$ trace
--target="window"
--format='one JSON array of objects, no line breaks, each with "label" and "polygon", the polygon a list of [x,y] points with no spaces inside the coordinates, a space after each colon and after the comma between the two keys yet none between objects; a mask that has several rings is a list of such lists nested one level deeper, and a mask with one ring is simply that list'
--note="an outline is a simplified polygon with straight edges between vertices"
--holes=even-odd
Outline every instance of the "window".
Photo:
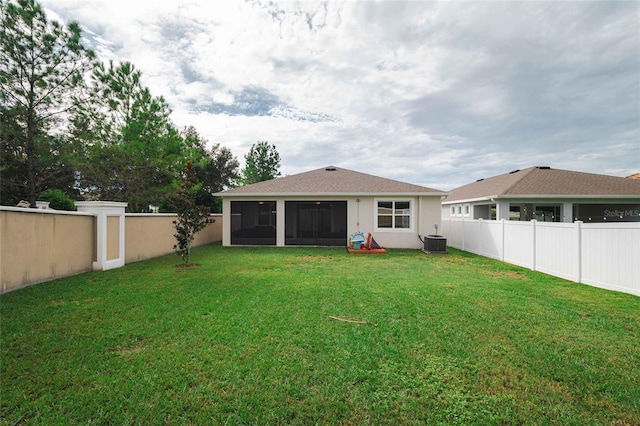
[{"label": "window", "polygon": [[461,205],[457,205],[456,207],[457,211],[457,216],[461,216],[462,214]]},{"label": "window", "polygon": [[381,229],[411,229],[411,201],[377,201],[377,227]]},{"label": "window", "polygon": [[455,207],[453,204],[450,208],[450,216],[455,216]]},{"label": "window", "polygon": [[520,221],[521,219],[521,206],[519,205],[510,205],[510,209],[509,220],[514,221]]},{"label": "window", "polygon": [[543,206],[537,205],[539,206],[535,206],[534,214],[534,218],[539,221],[548,222],[561,222],[560,210],[560,206],[547,205]]},{"label": "window", "polygon": [[469,216],[470,214],[470,206],[469,204],[465,204],[464,207],[464,214],[465,216]]}]

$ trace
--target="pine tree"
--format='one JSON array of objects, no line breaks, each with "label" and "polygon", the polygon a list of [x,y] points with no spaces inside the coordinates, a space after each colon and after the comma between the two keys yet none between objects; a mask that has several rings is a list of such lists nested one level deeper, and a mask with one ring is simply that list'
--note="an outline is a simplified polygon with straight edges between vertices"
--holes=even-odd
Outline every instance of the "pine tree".
[{"label": "pine tree", "polygon": [[1,130],[3,149],[9,149],[16,154],[3,159],[4,167],[11,168],[7,160],[26,170],[22,174],[3,174],[3,179],[14,177],[19,180],[16,185],[27,185],[26,194],[31,207],[35,207],[36,197],[42,189],[42,182],[51,178],[42,176],[42,171],[51,164],[43,164],[43,159],[50,160],[53,127],[82,99],[85,74],[93,68],[94,53],[81,44],[81,30],[78,23],[73,22],[65,26],[55,21],[48,21],[40,5],[33,0],[17,0],[17,2],[0,3],[1,12],[0,23],[0,107],[2,114]]}]

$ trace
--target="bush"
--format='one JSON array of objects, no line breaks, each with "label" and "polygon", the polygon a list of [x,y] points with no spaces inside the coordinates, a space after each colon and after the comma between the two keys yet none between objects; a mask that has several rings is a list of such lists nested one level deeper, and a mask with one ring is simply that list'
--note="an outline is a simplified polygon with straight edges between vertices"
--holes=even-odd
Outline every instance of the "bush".
[{"label": "bush", "polygon": [[75,211],[76,209],[75,202],[65,193],[61,190],[57,189],[48,189],[43,191],[38,199],[40,201],[46,201],[50,203],[49,206],[52,209],[58,210]]}]

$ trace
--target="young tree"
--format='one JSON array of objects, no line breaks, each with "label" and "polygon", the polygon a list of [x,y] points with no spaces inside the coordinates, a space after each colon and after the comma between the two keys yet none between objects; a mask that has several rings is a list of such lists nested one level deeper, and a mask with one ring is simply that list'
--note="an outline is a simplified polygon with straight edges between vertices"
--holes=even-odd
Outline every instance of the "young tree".
[{"label": "young tree", "polygon": [[271,145],[265,141],[259,141],[251,147],[249,152],[244,157],[246,162],[245,166],[242,170],[241,182],[245,185],[273,179],[281,175],[279,170],[280,164],[280,156],[276,149],[275,145]]},{"label": "young tree", "polygon": [[56,168],[55,162],[60,162],[50,144],[52,129],[60,119],[76,105],[81,91],[84,87],[84,76],[93,66],[94,53],[82,45],[80,27],[75,21],[66,26],[54,21],[48,21],[40,5],[33,0],[17,0],[17,2],[0,3],[1,12],[0,23],[0,108],[2,112],[1,129],[3,149],[3,166],[13,170],[24,168],[24,173],[3,173],[3,180],[10,179],[7,186],[14,187],[26,186],[25,193],[31,207],[35,207],[36,197],[50,179],[44,171],[47,167],[51,170]]},{"label": "young tree", "polygon": [[192,168],[192,163],[188,161],[186,173],[181,177],[179,187],[171,198],[171,201],[179,217],[173,222],[176,230],[175,238],[177,242],[173,247],[177,254],[181,256],[186,266],[190,266],[190,259],[191,245],[197,233],[205,227],[210,222],[209,217],[209,208],[201,205],[198,205],[196,201],[196,194],[200,188],[200,184],[196,183]]}]

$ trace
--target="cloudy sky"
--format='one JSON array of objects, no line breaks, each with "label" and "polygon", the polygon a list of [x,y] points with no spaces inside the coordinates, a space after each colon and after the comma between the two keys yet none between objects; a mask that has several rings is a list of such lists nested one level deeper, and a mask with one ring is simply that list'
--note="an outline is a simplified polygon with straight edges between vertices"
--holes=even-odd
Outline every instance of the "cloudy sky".
[{"label": "cloudy sky", "polygon": [[88,42],[102,60],[131,61],[143,74],[143,83],[170,103],[173,122],[180,128],[192,124],[207,140],[230,148],[240,161],[254,142],[265,140],[276,145],[285,175],[333,165],[444,190],[515,169],[539,166],[623,176],[640,171],[640,2],[450,2],[402,1],[360,2],[317,1],[311,2],[178,0],[174,1],[41,0],[50,17],[80,22]]}]

